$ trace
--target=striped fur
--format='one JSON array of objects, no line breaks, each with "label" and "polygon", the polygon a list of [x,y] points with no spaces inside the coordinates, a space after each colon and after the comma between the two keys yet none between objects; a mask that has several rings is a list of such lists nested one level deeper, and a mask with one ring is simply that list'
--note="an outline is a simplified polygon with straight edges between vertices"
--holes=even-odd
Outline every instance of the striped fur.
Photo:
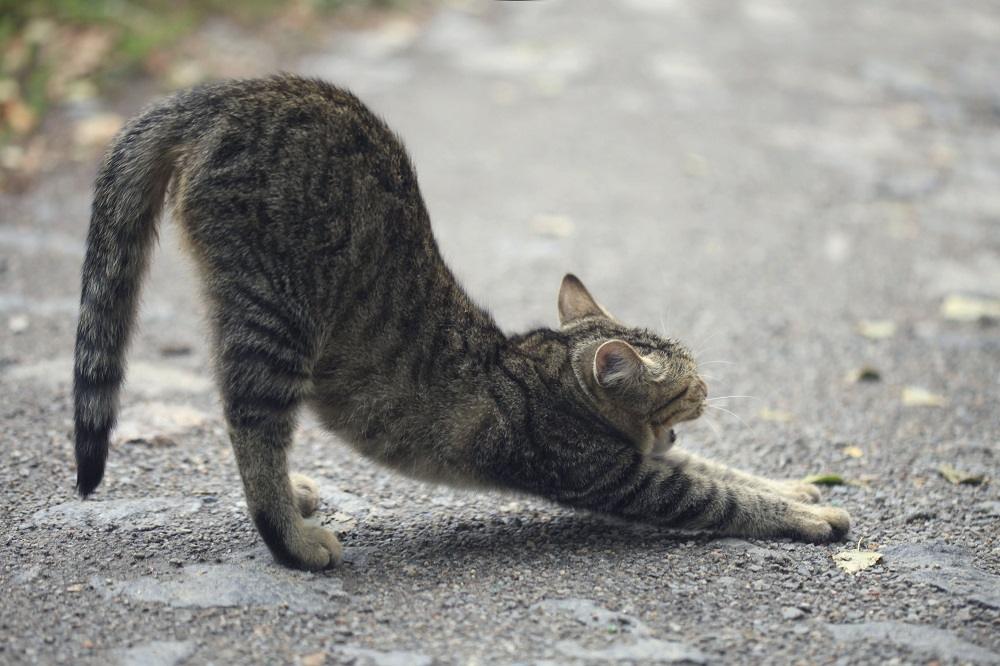
[{"label": "striped fur", "polygon": [[674,424],[700,416],[707,391],[683,345],[617,322],[573,275],[565,277],[557,300],[561,327],[508,336],[460,287],[439,254],[412,167],[399,139],[353,95],[323,82],[282,76],[204,86],[167,98],[132,121],[115,140],[98,174],[85,263],[74,378],[78,490],[88,496],[102,479],[139,289],[168,185],[175,218],[199,267],[202,288],[211,311],[218,384],[252,519],[276,558],[291,566],[317,570],[337,562],[341,547],[332,533],[302,521],[316,506],[316,487],[303,477],[289,477],[286,460],[299,407],[309,406],[326,426],[365,455],[401,472],[433,481],[526,492],[570,506],[668,526],[753,536],[786,536],[818,542],[841,537],[849,526],[846,512],[805,504],[817,498],[811,488],[744,475],[672,449]]}]

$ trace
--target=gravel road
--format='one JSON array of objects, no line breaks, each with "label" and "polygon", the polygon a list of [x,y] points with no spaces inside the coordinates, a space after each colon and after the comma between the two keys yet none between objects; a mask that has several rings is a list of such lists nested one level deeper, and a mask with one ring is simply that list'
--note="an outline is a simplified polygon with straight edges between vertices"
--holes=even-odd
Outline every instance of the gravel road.
[{"label": "gravel road", "polygon": [[[825,546],[679,535],[578,514],[520,497],[464,493],[401,479],[362,460],[306,420],[294,451],[294,467],[321,482],[321,522],[340,532],[348,562],[332,573],[308,574],[275,567],[249,522],[211,378],[196,286],[170,222],[164,223],[133,351],[122,416],[105,483],[91,502],[72,495],[70,361],[95,153],[58,166],[19,193],[0,194],[0,587],[0,663],[153,664],[376,664],[817,663],[821,664],[1000,663],[1000,126],[1000,14],[992,1],[832,2],[626,0],[451,4],[419,20],[391,16],[363,31],[331,33],[321,49],[280,62],[272,45],[241,36],[246,73],[285,68],[347,84],[389,120],[409,145],[443,250],[463,283],[510,331],[555,322],[555,293],[563,272],[572,271],[622,320],[666,331],[696,348],[714,396],[735,396],[680,432],[680,445],[755,472],[790,478],[833,472],[848,482],[825,490],[826,499],[853,514],[852,542]],[[154,92],[140,81],[135,89],[93,108],[63,110],[50,131],[93,113],[133,114]],[[857,548],[883,555],[871,568],[851,574],[836,566],[835,552]],[[225,50],[232,31],[214,24],[200,37],[209,49]],[[940,466],[951,466],[966,483],[949,483]]]}]

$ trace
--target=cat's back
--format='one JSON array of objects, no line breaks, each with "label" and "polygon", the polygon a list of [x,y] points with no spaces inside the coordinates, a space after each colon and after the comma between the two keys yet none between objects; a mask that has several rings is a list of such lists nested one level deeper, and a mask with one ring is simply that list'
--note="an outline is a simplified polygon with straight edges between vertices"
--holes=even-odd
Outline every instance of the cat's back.
[{"label": "cat's back", "polygon": [[315,222],[346,211],[419,204],[419,194],[413,169],[401,141],[378,116],[350,92],[321,80],[284,75],[265,78],[233,81],[196,88],[173,98],[172,103],[190,122],[179,162],[175,204],[186,210],[205,212],[208,216],[242,210],[272,219],[277,215],[283,218]]}]

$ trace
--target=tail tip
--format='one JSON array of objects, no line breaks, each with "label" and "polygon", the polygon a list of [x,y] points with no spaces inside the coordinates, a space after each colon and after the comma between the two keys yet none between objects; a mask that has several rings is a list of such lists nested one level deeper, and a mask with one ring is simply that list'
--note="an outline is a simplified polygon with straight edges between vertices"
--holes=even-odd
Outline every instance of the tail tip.
[{"label": "tail tip", "polygon": [[93,493],[102,480],[104,470],[102,465],[101,467],[94,466],[82,465],[78,468],[77,475],[76,490],[82,499],[85,499]]}]

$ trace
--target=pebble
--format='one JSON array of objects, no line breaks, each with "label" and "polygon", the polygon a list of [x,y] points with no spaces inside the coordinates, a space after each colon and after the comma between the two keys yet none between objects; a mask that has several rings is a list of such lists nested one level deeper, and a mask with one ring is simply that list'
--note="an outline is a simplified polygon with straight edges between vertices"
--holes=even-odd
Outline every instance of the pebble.
[{"label": "pebble", "polygon": [[801,608],[787,606],[782,608],[781,614],[784,620],[797,620],[805,617],[806,614]]}]

